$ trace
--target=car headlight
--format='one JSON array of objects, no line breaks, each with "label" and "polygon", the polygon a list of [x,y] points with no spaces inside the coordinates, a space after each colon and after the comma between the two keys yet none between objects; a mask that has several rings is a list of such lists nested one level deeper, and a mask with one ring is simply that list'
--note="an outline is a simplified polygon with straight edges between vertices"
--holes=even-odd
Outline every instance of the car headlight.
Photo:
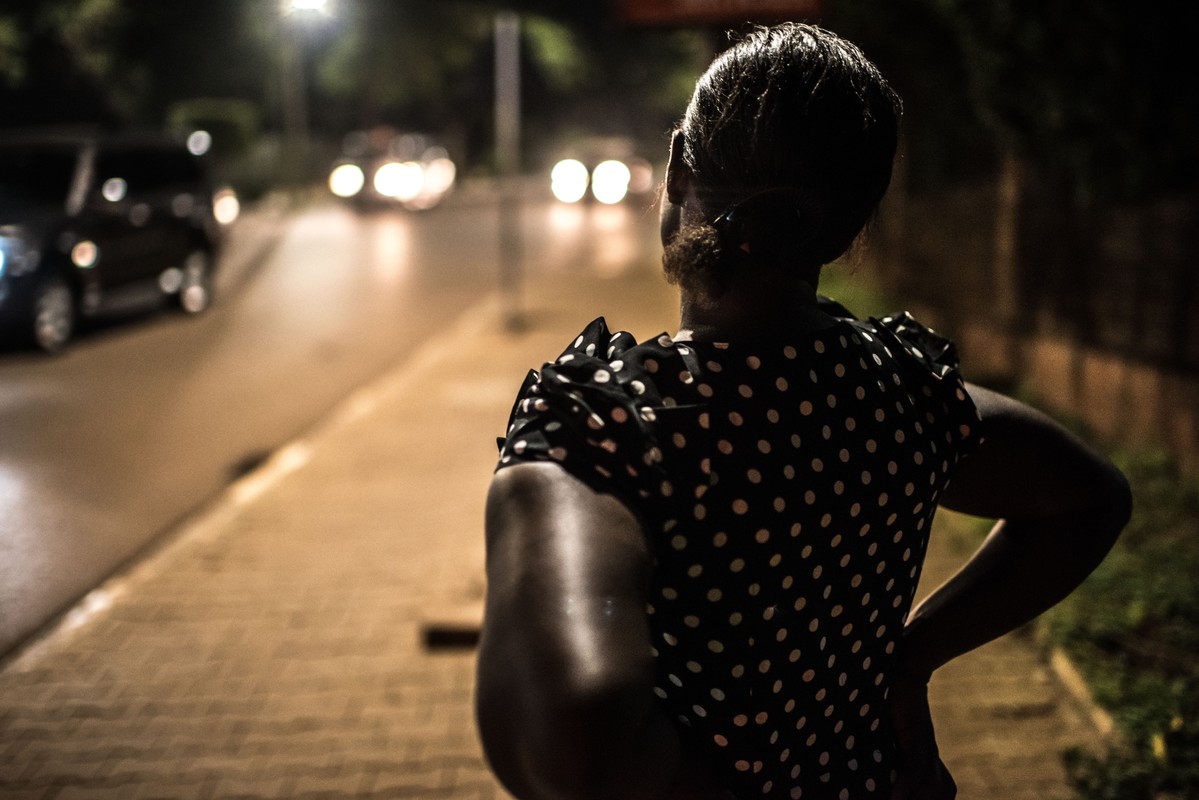
[{"label": "car headlight", "polygon": [[597,200],[605,204],[615,204],[623,200],[628,193],[631,173],[627,165],[617,160],[608,160],[602,162],[595,167],[591,175],[592,192]]},{"label": "car headlight", "polygon": [[328,184],[334,195],[344,198],[349,198],[358,194],[365,185],[365,175],[361,167],[355,164],[346,163],[336,166],[331,172],[328,179]]},{"label": "car headlight", "polygon": [[235,191],[228,187],[223,187],[213,194],[213,216],[220,225],[227,226],[235,222],[240,215],[240,202]]},{"label": "car headlight", "polygon": [[586,193],[590,178],[587,168],[582,162],[574,159],[565,159],[555,164],[551,171],[551,190],[555,197],[562,202],[569,203],[575,203],[582,199]]},{"label": "car headlight", "polygon": [[450,158],[443,156],[429,160],[424,166],[425,191],[438,195],[446,194],[452,187],[456,178],[456,166]]},{"label": "car headlight", "polygon": [[40,255],[36,249],[30,246],[30,241],[25,231],[17,227],[0,228],[0,277],[7,275],[17,276],[32,271],[37,265]]},{"label": "car headlight", "polygon": [[424,187],[424,170],[419,163],[409,162],[388,162],[380,166],[374,175],[373,182],[374,188],[380,195],[404,202],[411,201],[419,197]]}]

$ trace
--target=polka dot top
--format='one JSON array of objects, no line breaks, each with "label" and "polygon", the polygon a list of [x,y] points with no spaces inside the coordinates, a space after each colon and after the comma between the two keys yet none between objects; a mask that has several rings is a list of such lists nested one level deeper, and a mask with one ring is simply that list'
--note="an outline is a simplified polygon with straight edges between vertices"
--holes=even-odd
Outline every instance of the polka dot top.
[{"label": "polka dot top", "polygon": [[933,513],[955,465],[974,443],[977,413],[962,384],[952,343],[904,315],[864,321],[840,315],[833,326],[790,341],[763,345],[672,341],[666,334],[640,344],[627,332],[610,333],[602,317],[592,322],[556,361],[528,374],[513,410],[498,468],[533,460],[553,460],[594,488],[618,497],[642,520],[655,560],[649,615],[656,669],[655,693],[692,746],[714,767],[737,798],[875,798],[889,796],[894,764],[886,704],[890,670],[918,581]]}]

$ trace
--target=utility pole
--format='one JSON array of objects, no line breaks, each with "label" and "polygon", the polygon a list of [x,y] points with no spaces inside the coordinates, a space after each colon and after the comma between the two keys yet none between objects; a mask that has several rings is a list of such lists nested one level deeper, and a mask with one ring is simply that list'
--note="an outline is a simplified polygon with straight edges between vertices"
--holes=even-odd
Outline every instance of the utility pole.
[{"label": "utility pole", "polygon": [[495,21],[495,98],[496,163],[499,180],[499,262],[500,284],[506,327],[514,332],[524,326],[520,292],[522,247],[522,221],[519,179],[521,123],[520,18],[516,12],[506,11],[497,14]]},{"label": "utility pole", "polygon": [[[288,179],[299,177],[303,172],[296,167],[305,162],[308,149],[308,126],[307,91],[301,51],[296,39],[298,35],[288,20],[281,20],[281,72],[284,144],[284,162],[289,172]],[[293,170],[300,174],[291,174]]]},{"label": "utility pole", "polygon": [[290,179],[306,179],[310,150],[308,91],[305,70],[305,42],[311,26],[330,16],[329,0],[281,0],[277,17],[280,40],[281,80],[281,96],[283,111],[284,161]]}]

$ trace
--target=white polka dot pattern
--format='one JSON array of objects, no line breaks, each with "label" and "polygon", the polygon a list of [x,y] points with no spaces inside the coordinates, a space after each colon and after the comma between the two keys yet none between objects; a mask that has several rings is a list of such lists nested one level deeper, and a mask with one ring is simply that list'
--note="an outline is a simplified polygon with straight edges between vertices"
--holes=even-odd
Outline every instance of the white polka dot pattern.
[{"label": "white polka dot pattern", "polygon": [[599,490],[618,495],[645,521],[656,561],[650,618],[657,671],[655,694],[739,797],[884,798],[889,792],[893,767],[886,711],[889,670],[915,590],[936,502],[959,458],[972,446],[977,415],[957,375],[953,345],[905,315],[866,322],[841,318],[832,328],[775,346],[672,342],[665,334],[638,346],[628,333],[609,334],[603,319],[595,320],[557,361],[530,375],[522,388],[501,453],[500,465],[550,458]]}]

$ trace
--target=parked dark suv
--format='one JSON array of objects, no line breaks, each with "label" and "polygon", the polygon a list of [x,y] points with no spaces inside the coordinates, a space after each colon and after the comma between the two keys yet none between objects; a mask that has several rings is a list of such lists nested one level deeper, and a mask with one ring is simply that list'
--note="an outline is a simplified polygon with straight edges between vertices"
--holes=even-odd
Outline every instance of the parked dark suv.
[{"label": "parked dark suv", "polygon": [[44,133],[0,136],[0,330],[50,352],[61,349],[70,339],[80,319],[171,299],[188,314],[203,311],[211,303],[213,271],[221,238],[221,201],[209,180],[202,158],[207,143],[203,135],[179,141],[158,136],[124,136]]}]

